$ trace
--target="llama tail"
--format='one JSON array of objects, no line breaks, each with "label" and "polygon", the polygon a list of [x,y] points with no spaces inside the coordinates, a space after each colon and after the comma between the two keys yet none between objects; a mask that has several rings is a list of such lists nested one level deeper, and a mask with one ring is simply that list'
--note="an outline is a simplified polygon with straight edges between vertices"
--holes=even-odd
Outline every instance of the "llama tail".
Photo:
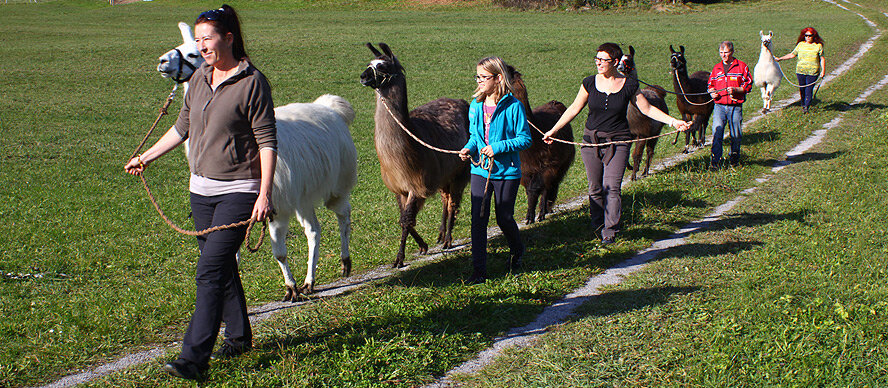
[{"label": "llama tail", "polygon": [[316,99],[314,103],[326,106],[330,108],[340,115],[347,125],[351,125],[355,118],[355,113],[350,103],[342,97],[329,94],[324,94]]}]

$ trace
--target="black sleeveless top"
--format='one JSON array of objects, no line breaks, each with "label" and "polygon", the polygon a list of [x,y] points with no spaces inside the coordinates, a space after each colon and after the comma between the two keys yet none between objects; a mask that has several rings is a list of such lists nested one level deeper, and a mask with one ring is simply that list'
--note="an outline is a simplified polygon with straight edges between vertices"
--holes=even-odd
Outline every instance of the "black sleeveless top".
[{"label": "black sleeveless top", "polygon": [[587,102],[589,113],[585,126],[584,134],[590,135],[594,132],[596,137],[614,140],[626,140],[631,138],[627,117],[627,111],[632,97],[638,92],[639,86],[637,79],[626,78],[623,87],[617,92],[610,94],[600,92],[595,85],[596,74],[583,79],[583,85],[589,96]]}]

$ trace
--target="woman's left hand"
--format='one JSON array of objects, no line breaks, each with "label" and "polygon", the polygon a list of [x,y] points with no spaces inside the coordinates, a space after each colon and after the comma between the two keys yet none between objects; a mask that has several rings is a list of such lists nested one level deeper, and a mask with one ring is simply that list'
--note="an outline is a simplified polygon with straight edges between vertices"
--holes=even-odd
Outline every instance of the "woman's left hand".
[{"label": "woman's left hand", "polygon": [[260,194],[255,203],[254,206],[251,219],[258,221],[262,221],[266,218],[274,214],[274,210],[272,205],[270,196],[266,195]]},{"label": "woman's left hand", "polygon": [[674,120],[671,124],[671,126],[678,130],[683,132],[688,130],[690,127],[690,123],[687,122],[682,120]]},{"label": "woman's left hand", "polygon": [[480,150],[480,153],[484,155],[489,157],[493,157],[495,155],[494,154],[490,145],[487,145]]}]

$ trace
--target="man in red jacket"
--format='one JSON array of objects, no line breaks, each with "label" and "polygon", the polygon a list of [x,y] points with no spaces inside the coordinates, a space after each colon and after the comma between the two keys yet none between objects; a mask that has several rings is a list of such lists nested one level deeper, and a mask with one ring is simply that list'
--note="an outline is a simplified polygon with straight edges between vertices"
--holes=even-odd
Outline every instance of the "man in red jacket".
[{"label": "man in red jacket", "polygon": [[742,107],[746,94],[751,90],[753,82],[747,64],[733,57],[734,50],[732,41],[724,41],[719,46],[719,53],[721,61],[714,66],[708,82],[708,90],[715,101],[714,109],[712,114],[714,131],[711,149],[710,170],[717,170],[722,163],[724,128],[726,124],[730,125],[731,146],[730,157],[730,165],[736,167],[739,163],[740,143],[741,139]]}]

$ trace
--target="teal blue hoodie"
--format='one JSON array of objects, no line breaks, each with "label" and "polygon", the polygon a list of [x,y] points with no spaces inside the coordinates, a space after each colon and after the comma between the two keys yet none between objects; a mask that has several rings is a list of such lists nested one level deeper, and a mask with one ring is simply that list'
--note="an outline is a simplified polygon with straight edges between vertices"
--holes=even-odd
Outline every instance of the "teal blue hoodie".
[{"label": "teal blue hoodie", "polygon": [[[491,119],[489,134],[490,145],[494,154],[494,160],[489,179],[520,179],[521,175],[519,151],[523,150],[531,146],[532,140],[523,104],[510,93],[502,97],[498,103]],[[468,149],[474,161],[479,161],[479,150],[487,145],[484,140],[483,103],[472,99],[469,109],[469,128],[470,138],[464,148]],[[487,177],[487,170],[479,166],[472,165],[471,174]]]}]

